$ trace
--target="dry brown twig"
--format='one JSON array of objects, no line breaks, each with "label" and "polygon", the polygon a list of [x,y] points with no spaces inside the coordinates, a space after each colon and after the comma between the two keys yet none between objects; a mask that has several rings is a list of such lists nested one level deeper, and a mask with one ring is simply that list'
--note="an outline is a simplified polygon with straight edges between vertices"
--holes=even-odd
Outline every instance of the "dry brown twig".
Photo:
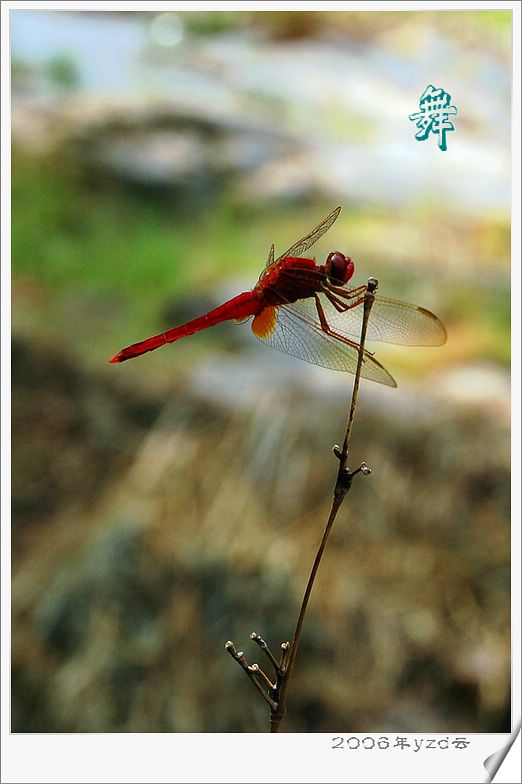
[{"label": "dry brown twig", "polygon": [[286,713],[288,688],[296,657],[307,607],[326,544],[338,512],[352,484],[353,478],[358,474],[368,475],[372,471],[364,462],[352,472],[348,467],[348,449],[358,396],[368,321],[378,284],[376,278],[369,278],[364,305],[358,360],[345,434],[342,447],[335,445],[332,450],[339,461],[339,466],[330,513],[315,557],[303,597],[292,642],[282,642],[281,653],[278,659],[273,655],[264,639],[254,631],[249,637],[264,651],[274,672],[271,680],[257,664],[248,664],[242,651],[237,651],[233,642],[229,641],[225,644],[225,648],[244,670],[258,691],[269,705],[271,718],[270,731],[277,732]]}]

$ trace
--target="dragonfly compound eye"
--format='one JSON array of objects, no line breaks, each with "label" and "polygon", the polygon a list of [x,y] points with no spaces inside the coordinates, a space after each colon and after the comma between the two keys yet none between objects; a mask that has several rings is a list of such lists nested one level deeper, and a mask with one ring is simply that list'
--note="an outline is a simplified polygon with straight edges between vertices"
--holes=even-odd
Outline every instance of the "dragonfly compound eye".
[{"label": "dragonfly compound eye", "polygon": [[336,251],[329,254],[326,261],[325,270],[329,281],[334,284],[344,284],[351,278],[354,272],[354,264],[351,258],[346,256],[340,252]]}]

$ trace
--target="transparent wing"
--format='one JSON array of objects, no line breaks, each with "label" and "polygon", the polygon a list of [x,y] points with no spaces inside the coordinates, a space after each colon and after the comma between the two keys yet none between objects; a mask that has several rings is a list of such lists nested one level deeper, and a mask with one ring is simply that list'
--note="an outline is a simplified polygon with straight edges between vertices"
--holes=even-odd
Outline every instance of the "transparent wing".
[{"label": "transparent wing", "polygon": [[[267,345],[277,350],[297,357],[310,363],[331,369],[355,374],[358,360],[358,348],[356,343],[349,345],[325,333],[319,324],[314,299],[308,299],[282,306],[265,308],[260,315],[255,317],[252,323],[252,330],[255,336]],[[388,386],[396,387],[396,382],[388,371],[365,350],[361,376]]]},{"label": "transparent wing", "polygon": [[342,207],[338,207],[331,213],[317,226],[303,238],[298,241],[274,261],[272,249],[266,266],[261,276],[262,278],[271,271],[276,264],[284,258],[291,257],[299,257],[315,243],[333,224],[339,215]]},{"label": "transparent wing", "polygon": [[[376,295],[371,311],[367,331],[367,339],[401,345],[420,346],[439,346],[446,342],[446,330],[441,321],[430,311],[418,306]],[[362,303],[342,313],[338,312],[325,296],[321,294],[321,301],[330,327],[341,334],[351,338],[359,339],[361,332],[363,309]]]},{"label": "transparent wing", "polygon": [[[367,339],[401,345],[420,346],[439,346],[446,342],[447,336],[445,327],[436,315],[423,307],[389,298],[376,295],[373,303],[367,330]],[[339,303],[352,304],[351,308],[341,312],[329,301],[324,292],[320,292],[320,283],[317,284],[318,294],[329,325],[337,332],[350,338],[360,339],[363,313],[363,304],[362,299],[366,286],[359,286],[354,289],[344,288],[346,295],[340,294],[338,289],[332,293]],[[313,311],[315,321],[317,316],[313,298],[292,304],[293,308],[309,314]],[[300,276],[301,269],[284,269],[281,279],[287,281]],[[328,277],[318,269],[314,271],[307,271],[308,276],[314,275],[328,285]],[[282,292],[275,288],[279,297],[283,298]]]},{"label": "transparent wing", "polygon": [[337,219],[341,210],[340,206],[331,213],[316,227],[304,237],[295,243],[276,260],[276,263],[283,258],[292,257],[299,257],[313,245],[319,238],[325,234]]}]

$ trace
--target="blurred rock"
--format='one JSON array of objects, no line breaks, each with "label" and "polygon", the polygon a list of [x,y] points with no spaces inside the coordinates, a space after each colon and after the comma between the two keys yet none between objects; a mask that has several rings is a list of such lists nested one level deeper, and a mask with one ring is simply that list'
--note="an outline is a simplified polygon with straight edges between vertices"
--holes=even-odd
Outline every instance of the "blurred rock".
[{"label": "blurred rock", "polygon": [[[509,76],[499,54],[465,49],[448,29],[406,21],[406,41],[415,36],[424,44],[414,59],[403,40],[380,47],[369,40],[355,44],[349,35],[329,34],[319,25],[310,29],[315,39],[271,42],[244,29],[194,39],[180,35],[159,57],[144,16],[134,21],[117,14],[91,26],[90,32],[114,67],[105,74],[93,60],[80,32],[84,16],[53,13],[13,19],[13,50],[18,59],[21,89],[14,88],[13,137],[42,148],[47,144],[68,144],[83,138],[82,156],[91,164],[97,161],[123,178],[163,186],[181,181],[188,187],[202,177],[215,186],[238,186],[238,199],[300,201],[314,195],[350,201],[364,200],[376,205],[408,205],[422,199],[440,200],[468,214],[509,209],[510,196],[509,121]],[[417,109],[421,88],[418,73],[437,73],[441,46],[453,83],[444,85],[466,109],[456,119],[448,151],[441,155],[433,138],[419,145],[407,115]],[[43,84],[23,36],[56,40],[53,19],[71,41],[76,40],[75,59],[69,59],[67,90]],[[39,108],[33,103],[26,82],[35,74]],[[49,45],[49,64],[66,57]],[[182,18],[175,30],[183,31]],[[41,106],[44,96],[51,105]]]},{"label": "blurred rock", "polygon": [[448,399],[454,405],[487,409],[492,417],[497,418],[501,416],[505,425],[509,424],[511,413],[511,380],[509,371],[491,363],[487,364],[482,363],[473,365],[445,369],[440,375],[436,391],[437,396]]},{"label": "blurred rock", "polygon": [[[189,112],[175,105],[147,103],[140,106],[133,102],[81,104],[75,101],[58,105],[53,100],[31,99],[16,102],[13,108],[12,128],[14,140],[37,151],[49,151],[57,147],[73,156],[76,165],[112,175],[125,182],[150,187],[178,190],[190,202],[191,192],[206,191],[211,198],[217,191],[235,182],[239,200],[255,203],[277,197],[283,200],[296,200],[317,190],[317,184],[310,180],[310,173],[303,164],[306,157],[303,144],[285,132],[277,132],[260,122],[242,120],[234,116],[217,115],[206,110]],[[300,158],[295,155],[299,148],[303,149]]]}]

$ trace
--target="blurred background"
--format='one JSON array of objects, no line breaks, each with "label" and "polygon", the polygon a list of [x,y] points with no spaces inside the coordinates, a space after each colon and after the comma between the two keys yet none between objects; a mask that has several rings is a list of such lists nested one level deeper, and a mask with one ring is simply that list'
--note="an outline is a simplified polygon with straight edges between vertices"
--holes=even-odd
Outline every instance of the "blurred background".
[{"label": "blurred background", "polygon": [[[255,629],[274,647],[291,638],[304,586],[328,514],[337,467],[331,449],[343,436],[353,377],[305,364],[262,346],[245,325],[224,324],[124,365],[108,365],[108,358],[122,347],[194,317],[256,283],[272,241],[280,253],[341,204],[341,218],[313,249],[319,260],[336,248],[354,257],[357,283],[376,275],[382,293],[428,307],[445,321],[449,342],[439,349],[370,346],[399,382],[396,390],[363,381],[352,439],[351,465],[366,461],[374,473],[355,482],[336,522],[311,600],[291,690],[285,732],[501,732],[510,729],[509,398],[511,12],[505,11],[393,12],[78,12],[11,10],[12,104],[13,501],[12,731],[23,732],[267,732],[268,714],[248,680],[222,647],[231,638],[251,662],[263,660],[248,635]],[[448,91],[459,111],[442,153],[434,135],[419,143],[409,117],[428,83]]]}]

